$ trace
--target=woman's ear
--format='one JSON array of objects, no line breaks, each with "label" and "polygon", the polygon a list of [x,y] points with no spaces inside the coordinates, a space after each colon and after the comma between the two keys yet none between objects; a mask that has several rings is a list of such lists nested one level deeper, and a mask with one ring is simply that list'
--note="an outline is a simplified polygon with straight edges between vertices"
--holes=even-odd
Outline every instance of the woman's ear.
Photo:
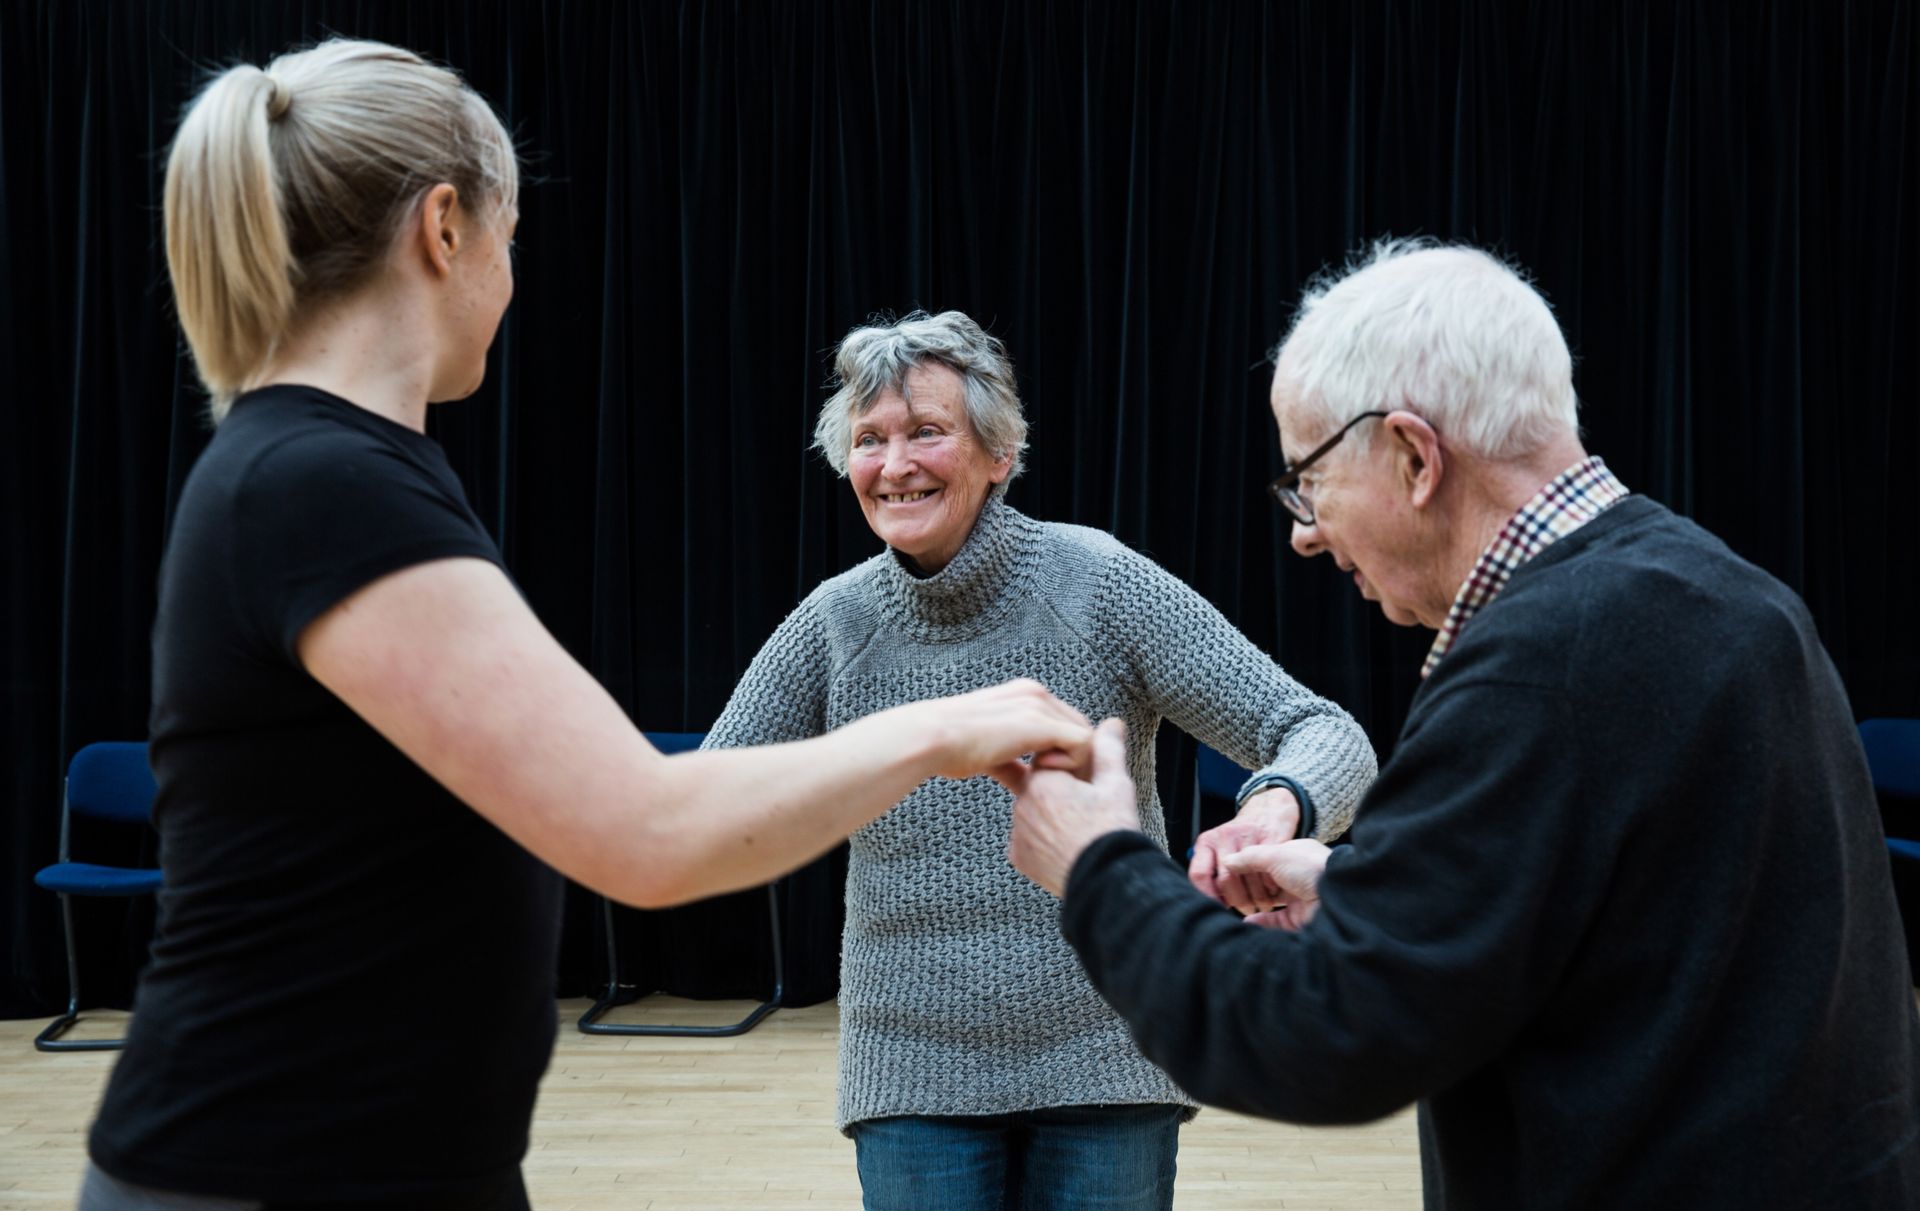
[{"label": "woman's ear", "polygon": [[432,273],[441,278],[449,276],[452,269],[452,259],[459,251],[462,238],[460,213],[457,190],[451,184],[441,183],[431,188],[424,196],[420,207],[415,238],[420,253]]},{"label": "woman's ear", "polygon": [[990,476],[990,483],[999,484],[1006,482],[1010,475],[1014,465],[1014,454],[1010,451],[996,458]]}]

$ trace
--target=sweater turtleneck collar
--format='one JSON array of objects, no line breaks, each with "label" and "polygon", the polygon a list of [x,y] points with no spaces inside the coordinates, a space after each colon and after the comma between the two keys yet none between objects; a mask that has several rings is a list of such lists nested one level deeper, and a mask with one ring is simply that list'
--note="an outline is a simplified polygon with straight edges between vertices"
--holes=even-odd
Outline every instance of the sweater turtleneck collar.
[{"label": "sweater turtleneck collar", "polygon": [[882,593],[910,628],[930,631],[988,622],[1020,595],[1013,590],[1025,580],[1033,562],[1040,526],[1005,503],[1001,489],[988,495],[963,546],[943,569],[930,576],[915,575],[903,554],[891,548],[883,560]]}]

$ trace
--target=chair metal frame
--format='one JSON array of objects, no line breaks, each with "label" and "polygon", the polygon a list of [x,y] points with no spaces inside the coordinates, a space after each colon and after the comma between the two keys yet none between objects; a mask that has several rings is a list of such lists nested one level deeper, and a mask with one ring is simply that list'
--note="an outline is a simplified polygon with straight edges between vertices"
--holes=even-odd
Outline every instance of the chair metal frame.
[{"label": "chair metal frame", "polygon": [[634,1023],[604,1023],[596,1020],[612,1008],[639,1000],[650,993],[640,991],[636,985],[621,983],[612,901],[601,896],[603,927],[605,936],[608,978],[606,987],[594,1004],[578,1020],[578,1030],[588,1034],[623,1036],[723,1037],[744,1034],[784,1004],[784,967],[776,883],[766,887],[771,932],[774,973],[774,986],[770,997],[757,1005],[741,1020],[724,1026],[698,1026]]},{"label": "chair metal frame", "polygon": [[[766,886],[775,985],[769,998],[755,1006],[742,1020],[721,1027],[636,1023],[604,1023],[597,1020],[612,1008],[642,999],[648,993],[621,981],[613,902],[601,895],[601,919],[606,948],[607,983],[599,998],[576,1022],[580,1033],[616,1036],[729,1037],[744,1034],[784,1004],[784,964],[778,895],[778,880]],[[705,733],[646,733],[648,740],[663,753],[685,752],[698,747]]]},{"label": "chair metal frame", "polygon": [[[35,1036],[34,1045],[37,1050],[49,1052],[120,1050],[124,1048],[126,1038],[73,1040],[61,1038],[80,1018],[80,987],[72,902],[74,892],[55,892],[60,897],[69,989],[68,1008]],[[62,809],[58,863],[71,863],[71,824],[73,812],[71,789],[71,770],[85,752],[99,745],[87,745],[75,753],[68,766],[68,775],[63,780]],[[123,899],[134,895],[153,894],[152,890],[123,893]],[[100,742],[104,744],[130,744],[134,742]],[[150,815],[151,795],[146,805]],[[144,742],[137,744],[144,751]]]}]

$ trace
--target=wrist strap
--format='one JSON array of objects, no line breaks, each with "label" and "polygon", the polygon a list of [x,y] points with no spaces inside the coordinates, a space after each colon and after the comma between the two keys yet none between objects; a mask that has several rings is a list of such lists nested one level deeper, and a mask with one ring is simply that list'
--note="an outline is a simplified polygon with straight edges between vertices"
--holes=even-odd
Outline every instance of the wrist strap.
[{"label": "wrist strap", "polygon": [[1264,772],[1253,775],[1240,789],[1236,797],[1236,811],[1243,807],[1248,799],[1261,792],[1276,787],[1283,787],[1292,793],[1300,806],[1300,822],[1296,832],[1296,838],[1305,838],[1311,835],[1315,820],[1315,814],[1312,800],[1305,788],[1291,776],[1275,772]]}]

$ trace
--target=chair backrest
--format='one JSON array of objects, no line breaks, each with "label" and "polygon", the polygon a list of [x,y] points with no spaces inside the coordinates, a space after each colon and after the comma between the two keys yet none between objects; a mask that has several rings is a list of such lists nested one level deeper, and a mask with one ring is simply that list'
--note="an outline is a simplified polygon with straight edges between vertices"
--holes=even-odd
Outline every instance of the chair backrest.
[{"label": "chair backrest", "polygon": [[1911,798],[1920,798],[1920,719],[1892,718],[1875,718],[1859,723],[1859,731],[1875,787],[1883,793]]},{"label": "chair backrest", "polygon": [[96,742],[76,751],[67,770],[66,801],[71,811],[97,818],[127,823],[148,822],[157,789],[149,763],[147,745],[143,742]]},{"label": "chair backrest", "polygon": [[669,754],[679,753],[698,749],[707,734],[703,732],[662,732],[648,731],[643,733],[649,742],[662,753]]},{"label": "chair backrest", "polygon": [[1232,800],[1248,777],[1250,772],[1205,744],[1198,744],[1196,759],[1196,787],[1201,794]]}]

